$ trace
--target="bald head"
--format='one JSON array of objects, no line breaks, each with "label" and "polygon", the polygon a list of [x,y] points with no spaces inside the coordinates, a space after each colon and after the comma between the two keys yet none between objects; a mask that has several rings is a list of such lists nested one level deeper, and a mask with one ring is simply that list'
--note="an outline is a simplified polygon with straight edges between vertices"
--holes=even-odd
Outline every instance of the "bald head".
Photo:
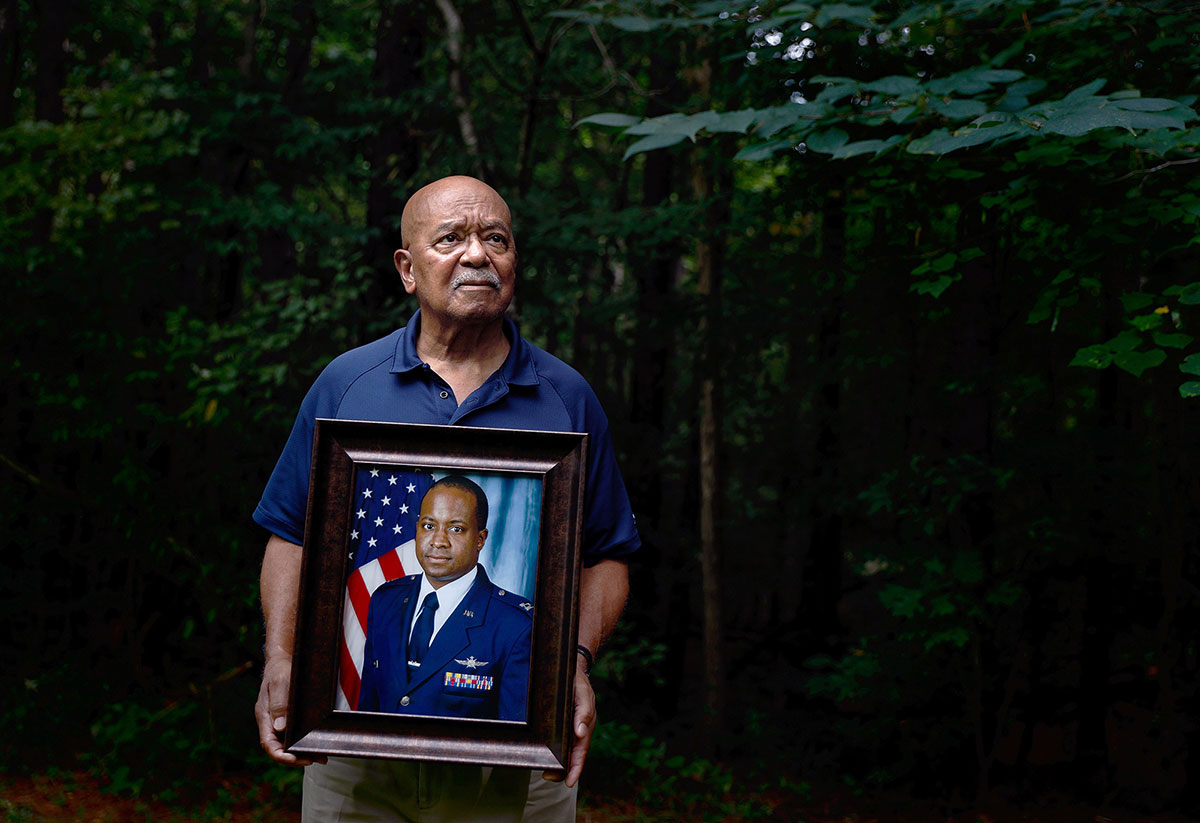
[{"label": "bald head", "polygon": [[401,222],[402,246],[407,249],[423,227],[433,219],[439,219],[449,210],[460,210],[465,207],[483,208],[502,219],[511,233],[511,214],[506,202],[492,187],[477,178],[461,175],[455,175],[439,179],[421,188],[410,197],[403,210]]},{"label": "bald head", "polygon": [[500,335],[502,316],[512,300],[515,282],[516,246],[511,227],[511,212],[502,197],[492,188],[476,178],[455,175],[435,181],[414,193],[402,212],[402,247],[394,252],[394,261],[406,291],[416,296],[422,312],[422,337],[428,329],[445,329],[451,336],[469,326],[488,327]]}]

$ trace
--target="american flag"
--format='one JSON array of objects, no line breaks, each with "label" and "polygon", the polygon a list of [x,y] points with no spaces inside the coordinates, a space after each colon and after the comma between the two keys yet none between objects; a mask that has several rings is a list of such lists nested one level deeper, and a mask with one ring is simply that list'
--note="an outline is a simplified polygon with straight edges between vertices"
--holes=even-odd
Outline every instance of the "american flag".
[{"label": "american flag", "polygon": [[413,538],[421,499],[435,480],[432,474],[381,465],[361,465],[357,468],[349,551],[353,570],[348,578],[344,606],[338,687],[335,708],[344,710],[357,707],[360,688],[369,601],[376,588],[389,580],[420,571]]}]

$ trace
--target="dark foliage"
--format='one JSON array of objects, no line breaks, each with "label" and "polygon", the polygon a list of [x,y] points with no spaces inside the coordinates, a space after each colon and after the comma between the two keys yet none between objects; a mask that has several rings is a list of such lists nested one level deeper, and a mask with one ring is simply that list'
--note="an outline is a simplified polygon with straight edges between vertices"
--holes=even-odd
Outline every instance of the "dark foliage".
[{"label": "dark foliage", "polygon": [[[265,769],[250,718],[262,652],[256,581],[264,537],[248,519],[309,382],[333,355],[401,325],[412,310],[388,265],[405,196],[443,173],[482,174],[510,199],[523,264],[515,314],[525,333],[584,372],[606,405],[645,541],[623,627],[596,666],[606,727],[594,755],[595,786],[620,791],[632,774],[657,775],[655,802],[694,812],[707,786],[730,815],[755,813],[732,798],[731,767],[762,781],[843,778],[943,798],[1051,788],[1148,807],[1190,807],[1186,757],[1197,743],[1197,479],[1197,322],[1200,208],[1194,87],[1200,72],[1200,10],[1193,3],[959,2],[666,7],[596,3],[568,9],[525,3],[295,3],[67,4],[13,0],[0,4],[0,264],[7,290],[0,460],[6,545],[0,582],[0,764],[38,769],[84,762],[121,791],[178,793],[214,770]],[[701,483],[711,457],[716,486]]]}]

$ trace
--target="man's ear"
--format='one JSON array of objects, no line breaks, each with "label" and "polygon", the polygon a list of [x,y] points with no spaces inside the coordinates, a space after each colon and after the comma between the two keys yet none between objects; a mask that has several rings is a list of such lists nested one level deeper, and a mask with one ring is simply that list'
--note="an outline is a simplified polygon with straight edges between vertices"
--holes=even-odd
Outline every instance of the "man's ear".
[{"label": "man's ear", "polygon": [[401,277],[402,283],[407,293],[411,294],[415,292],[416,288],[416,281],[413,273],[412,256],[408,249],[401,248],[394,251],[394,264]]},{"label": "man's ear", "polygon": [[477,550],[481,550],[488,535],[488,529],[483,529],[478,532],[477,539]]}]

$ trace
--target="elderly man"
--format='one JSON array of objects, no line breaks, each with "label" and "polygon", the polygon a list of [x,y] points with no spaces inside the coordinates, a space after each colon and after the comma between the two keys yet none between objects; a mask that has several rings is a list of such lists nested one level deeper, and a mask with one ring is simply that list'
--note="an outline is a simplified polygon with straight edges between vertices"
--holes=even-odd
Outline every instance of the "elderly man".
[{"label": "elderly man", "polygon": [[[419,308],[407,326],[382,339],[339,356],[324,370],[304,400],[291,434],[253,517],[271,533],[262,564],[261,587],[266,629],[266,664],[256,710],[262,747],[278,762],[304,764],[280,744],[285,722],[313,428],[316,417],[585,432],[589,434],[579,626],[580,658],[574,689],[574,741],[564,786],[577,786],[595,723],[595,697],[586,673],[590,659],[616,623],[629,590],[625,557],[640,546],[629,503],[616,463],[605,417],[592,390],[574,370],[526,341],[504,314],[513,296],[517,255],[508,206],[495,190],[476,179],[458,176],[435,181],[412,196],[402,213],[402,246],[394,256],[405,289],[417,297]],[[305,821],[350,819],[517,820],[526,788],[530,796],[525,820],[574,820],[574,795],[539,779],[517,779],[509,770],[331,757],[328,764],[307,767],[304,784]]]},{"label": "elderly man", "polygon": [[366,711],[520,721],[526,720],[531,651],[532,605],[521,597],[492,584],[478,559],[487,539],[487,498],[481,487],[465,477],[451,475],[438,480],[423,496],[416,525],[416,555],[423,573],[398,578],[381,585],[371,597],[367,623],[362,683],[357,710]]}]

